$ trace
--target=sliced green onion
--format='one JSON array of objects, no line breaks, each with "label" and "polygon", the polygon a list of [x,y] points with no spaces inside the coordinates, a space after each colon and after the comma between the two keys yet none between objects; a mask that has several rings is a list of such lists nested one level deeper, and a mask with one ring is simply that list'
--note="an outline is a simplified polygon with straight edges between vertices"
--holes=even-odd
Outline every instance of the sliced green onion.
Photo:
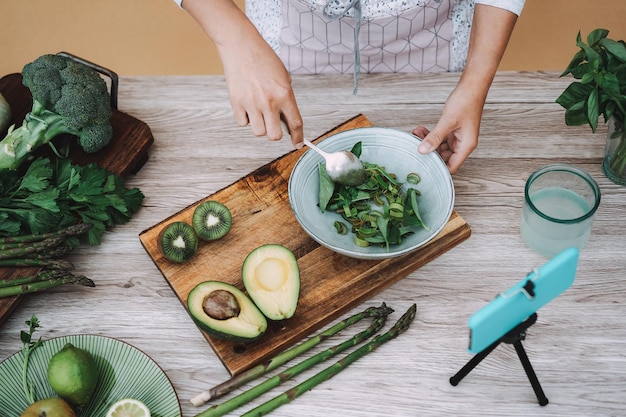
[{"label": "sliced green onion", "polygon": [[348,227],[343,223],[339,221],[335,221],[334,224],[335,229],[336,229],[338,234],[342,235],[346,235],[348,231]]},{"label": "sliced green onion", "polygon": [[421,177],[416,173],[412,172],[408,174],[406,178],[407,182],[411,184],[417,184],[421,181]]}]

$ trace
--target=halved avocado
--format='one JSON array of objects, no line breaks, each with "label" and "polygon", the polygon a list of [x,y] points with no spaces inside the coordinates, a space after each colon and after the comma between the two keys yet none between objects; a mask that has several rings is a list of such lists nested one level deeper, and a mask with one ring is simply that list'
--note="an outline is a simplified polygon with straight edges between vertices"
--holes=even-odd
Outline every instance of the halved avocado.
[{"label": "halved avocado", "polygon": [[205,281],[193,288],[189,294],[187,300],[188,309],[192,318],[200,328],[214,337],[226,340],[248,342],[258,339],[265,331],[267,327],[267,321],[265,317],[248,296],[233,285],[217,281]]},{"label": "halved avocado", "polygon": [[244,261],[242,269],[242,277],[245,288],[256,305],[266,317],[272,320],[282,320],[292,317],[296,310],[300,289],[300,273],[296,258],[291,250],[281,245],[275,244],[266,244],[251,251]]}]

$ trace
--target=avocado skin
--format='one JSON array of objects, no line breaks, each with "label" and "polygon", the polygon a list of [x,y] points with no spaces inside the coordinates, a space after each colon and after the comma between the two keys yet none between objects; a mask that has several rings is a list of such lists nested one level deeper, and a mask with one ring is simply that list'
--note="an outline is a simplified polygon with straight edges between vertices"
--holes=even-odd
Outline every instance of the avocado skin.
[{"label": "avocado skin", "polygon": [[[200,283],[190,291],[187,300],[187,305],[189,313],[191,317],[198,327],[209,335],[216,338],[236,342],[251,342],[257,340],[264,334],[267,327],[267,321],[265,317],[248,296],[233,285],[218,281],[205,281]],[[218,320],[210,318],[203,310],[202,305],[204,298],[210,294],[213,290],[225,290],[231,292],[237,299],[241,308],[238,318],[241,319],[242,315],[254,318],[258,327],[257,332],[245,335],[238,332],[236,328],[229,328],[229,323],[232,323],[233,318],[226,320]]]}]

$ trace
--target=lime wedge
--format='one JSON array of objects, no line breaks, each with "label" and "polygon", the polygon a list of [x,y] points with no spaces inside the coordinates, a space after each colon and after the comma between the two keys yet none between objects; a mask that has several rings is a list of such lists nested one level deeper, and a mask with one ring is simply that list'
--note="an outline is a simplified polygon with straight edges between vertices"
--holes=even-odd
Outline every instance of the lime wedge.
[{"label": "lime wedge", "polygon": [[111,406],[107,412],[106,417],[150,417],[150,412],[146,405],[140,401],[135,399],[127,398],[118,401]]}]

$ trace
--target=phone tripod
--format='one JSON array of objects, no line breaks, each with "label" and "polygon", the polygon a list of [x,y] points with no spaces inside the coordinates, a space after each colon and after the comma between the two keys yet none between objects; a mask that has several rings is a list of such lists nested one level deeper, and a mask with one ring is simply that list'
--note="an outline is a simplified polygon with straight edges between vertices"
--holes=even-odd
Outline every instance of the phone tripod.
[{"label": "phone tripod", "polygon": [[486,357],[502,342],[512,344],[515,348],[517,354],[520,360],[540,405],[544,406],[548,404],[548,400],[544,393],[524,348],[522,342],[526,336],[526,331],[530,326],[536,322],[538,314],[534,313],[527,319],[515,327],[498,340],[476,355],[462,368],[455,375],[450,378],[451,385],[456,386],[466,376]]}]

